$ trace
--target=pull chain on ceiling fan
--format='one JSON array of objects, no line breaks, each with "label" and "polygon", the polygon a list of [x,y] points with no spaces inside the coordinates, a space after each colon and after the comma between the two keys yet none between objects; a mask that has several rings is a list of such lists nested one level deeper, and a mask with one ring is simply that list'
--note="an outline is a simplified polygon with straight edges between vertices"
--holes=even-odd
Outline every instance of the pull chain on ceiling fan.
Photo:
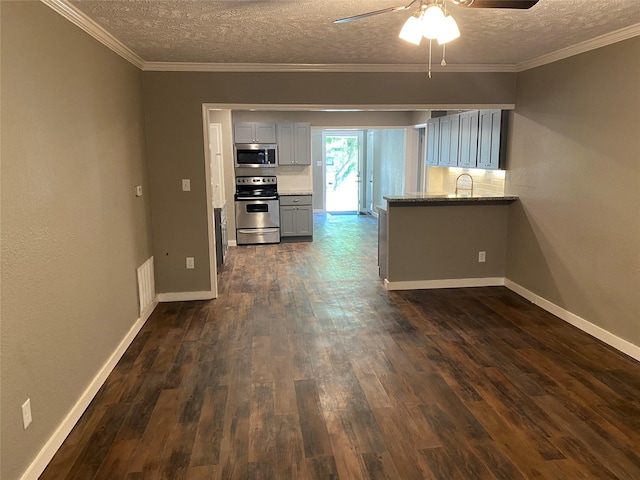
[{"label": "pull chain on ceiling fan", "polygon": [[448,12],[446,8],[446,0],[437,0],[430,2],[421,1],[419,9],[413,15],[409,17],[400,31],[399,38],[419,46],[423,37],[429,39],[429,51],[428,74],[431,79],[432,51],[432,40],[437,39],[439,44],[443,46],[443,58],[441,64],[446,66],[445,55],[445,44],[450,41],[454,40],[460,36],[460,31],[454,18]]},{"label": "pull chain on ceiling fan", "polygon": [[[392,7],[343,18],[333,21],[337,24],[346,23],[381,14],[407,10],[414,6],[419,1],[419,8],[407,19],[398,36],[407,42],[419,45],[423,37],[429,39],[429,55],[428,74],[431,79],[432,41],[437,38],[439,44],[443,46],[442,66],[446,66],[445,55],[445,47],[447,43],[460,37],[460,31],[456,21],[449,13],[446,7],[447,0],[412,0],[408,5]],[[527,9],[534,6],[539,0],[450,0],[454,4],[462,7],[473,8],[490,8]]]}]

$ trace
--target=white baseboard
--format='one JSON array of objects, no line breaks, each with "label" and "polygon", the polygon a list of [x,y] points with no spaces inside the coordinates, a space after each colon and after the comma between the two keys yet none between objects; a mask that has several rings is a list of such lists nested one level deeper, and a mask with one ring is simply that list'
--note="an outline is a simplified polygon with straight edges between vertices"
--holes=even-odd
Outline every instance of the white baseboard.
[{"label": "white baseboard", "polygon": [[506,278],[504,285],[511,290],[552,314],[583,331],[631,357],[640,362],[640,346],[635,345],[592,323],[555,304],[532,292],[518,284]]},{"label": "white baseboard", "polygon": [[142,315],[136,321],[82,394],[78,400],[22,476],[20,480],[31,480],[36,479],[40,476],[64,441],[76,424],[125,352],[148,319],[158,303],[157,296],[150,305],[144,310]]},{"label": "white baseboard", "polygon": [[482,278],[475,278],[432,280],[404,281],[390,282],[386,279],[384,281],[384,286],[386,290],[405,290],[428,289],[453,288],[475,287],[492,286],[503,286],[505,281],[504,277],[484,277]]},{"label": "white baseboard", "polygon": [[228,246],[232,247],[236,247],[237,245],[237,241],[235,240],[228,240]]},{"label": "white baseboard", "polygon": [[193,292],[175,292],[159,293],[157,296],[159,302],[169,302],[186,301],[205,300],[209,300],[215,298],[215,296],[212,291],[197,291]]}]

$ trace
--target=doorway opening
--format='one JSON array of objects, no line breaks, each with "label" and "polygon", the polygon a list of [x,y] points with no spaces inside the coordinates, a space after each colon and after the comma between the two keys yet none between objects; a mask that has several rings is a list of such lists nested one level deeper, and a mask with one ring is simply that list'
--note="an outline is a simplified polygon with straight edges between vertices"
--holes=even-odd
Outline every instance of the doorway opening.
[{"label": "doorway opening", "polygon": [[363,131],[337,131],[325,130],[322,135],[324,174],[325,206],[324,210],[330,213],[357,214],[361,209],[361,190],[360,192],[363,149]]}]

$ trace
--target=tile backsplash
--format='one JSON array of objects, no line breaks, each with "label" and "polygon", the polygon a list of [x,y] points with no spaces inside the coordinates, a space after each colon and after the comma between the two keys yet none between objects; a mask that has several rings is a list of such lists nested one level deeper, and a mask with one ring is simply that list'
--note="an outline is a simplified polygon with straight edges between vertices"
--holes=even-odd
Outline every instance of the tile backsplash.
[{"label": "tile backsplash", "polygon": [[[449,168],[437,167],[428,167],[427,176],[428,193],[438,194],[440,193],[451,194],[455,193],[456,187],[456,180],[461,174],[466,173],[472,176],[473,180],[473,188],[474,194],[485,195],[503,195],[505,183],[505,170],[497,170],[465,169],[453,167]],[[462,178],[459,184],[461,189],[468,191],[469,182]]]},{"label": "tile backsplash", "polygon": [[296,192],[312,192],[313,188],[311,174],[311,165],[279,165],[278,167],[272,168],[235,168],[235,176],[273,175],[277,176],[278,186],[279,193]]}]

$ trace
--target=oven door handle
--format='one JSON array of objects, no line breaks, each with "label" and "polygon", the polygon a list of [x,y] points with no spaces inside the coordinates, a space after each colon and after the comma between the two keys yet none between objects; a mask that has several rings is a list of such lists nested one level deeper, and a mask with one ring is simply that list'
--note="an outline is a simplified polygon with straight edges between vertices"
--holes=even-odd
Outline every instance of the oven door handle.
[{"label": "oven door handle", "polygon": [[277,200],[279,196],[257,196],[255,197],[239,197],[238,196],[237,201],[244,201],[263,200]]},{"label": "oven door handle", "polygon": [[259,235],[269,233],[275,233],[281,230],[277,227],[268,227],[266,228],[256,228],[248,229],[240,228],[242,229],[237,229],[237,232],[242,234]]}]

